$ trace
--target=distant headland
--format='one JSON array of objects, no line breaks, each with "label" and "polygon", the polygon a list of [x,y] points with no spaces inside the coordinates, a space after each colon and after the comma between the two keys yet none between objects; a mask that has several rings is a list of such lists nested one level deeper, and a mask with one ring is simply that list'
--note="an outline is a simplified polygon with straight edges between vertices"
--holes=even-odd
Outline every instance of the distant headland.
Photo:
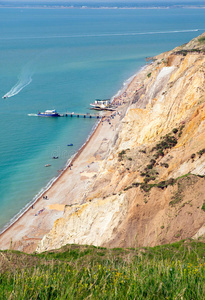
[{"label": "distant headland", "polygon": [[143,4],[143,5],[139,4],[136,6],[132,4],[116,3],[116,5],[105,3],[93,4],[95,3],[86,3],[86,5],[76,3],[74,4],[63,2],[61,3],[54,2],[50,3],[46,2],[45,3],[35,2],[21,2],[23,1],[15,2],[11,1],[7,2],[8,1],[2,1],[0,5],[0,8],[11,8],[32,9],[97,9],[95,10],[103,9],[114,10],[112,9],[127,10],[134,10],[149,9],[147,10],[154,9],[205,9],[205,5],[203,4],[189,4],[173,5],[169,3],[169,5],[166,4],[166,3],[158,5]]}]

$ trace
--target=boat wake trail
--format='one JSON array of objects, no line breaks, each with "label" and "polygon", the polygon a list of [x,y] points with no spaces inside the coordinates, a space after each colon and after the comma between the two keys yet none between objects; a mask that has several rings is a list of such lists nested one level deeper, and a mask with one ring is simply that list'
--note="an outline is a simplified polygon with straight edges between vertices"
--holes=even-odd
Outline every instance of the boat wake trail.
[{"label": "boat wake trail", "polygon": [[16,95],[24,88],[32,82],[32,72],[29,70],[25,70],[25,69],[20,73],[18,82],[12,87],[10,91],[5,94],[2,98],[8,98],[12,97]]},{"label": "boat wake trail", "polygon": [[27,115],[29,116],[38,116],[38,114],[31,113],[29,114]]},{"label": "boat wake trail", "polygon": [[109,33],[93,34],[73,35],[61,35],[39,36],[35,36],[27,37],[29,36],[21,37],[16,37],[4,38],[0,38],[0,40],[4,40],[4,39],[8,40],[25,39],[54,39],[73,38],[83,38],[101,37],[120,36],[129,36],[148,35],[168,34],[182,33],[195,32],[200,31],[204,31],[204,29],[185,29],[183,30],[178,30],[162,31],[158,31],[142,32],[138,32],[118,33]]}]

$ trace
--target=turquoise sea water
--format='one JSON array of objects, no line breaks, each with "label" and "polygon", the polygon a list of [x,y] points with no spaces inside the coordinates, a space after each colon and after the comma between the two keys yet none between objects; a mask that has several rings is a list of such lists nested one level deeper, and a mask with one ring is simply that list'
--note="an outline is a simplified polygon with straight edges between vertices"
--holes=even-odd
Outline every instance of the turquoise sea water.
[{"label": "turquoise sea water", "polygon": [[[95,124],[96,120],[92,119],[50,118],[41,118],[28,115],[49,109],[56,109],[60,112],[73,112],[84,113],[89,112],[89,104],[96,98],[111,98],[121,88],[124,81],[135,73],[145,64],[145,57],[152,56],[171,49],[190,40],[204,31],[204,22],[205,10],[194,9],[140,10],[99,10],[27,9],[5,9],[0,9],[0,96],[9,95],[7,99],[0,98],[1,115],[0,126],[0,229],[4,226],[20,211],[48,184],[50,180],[58,175],[58,170],[63,168],[68,160],[84,143]],[[59,160],[52,160],[52,156],[59,156]],[[52,164],[50,168],[45,168],[44,164]],[[74,143],[74,147],[66,147],[70,143]]]}]

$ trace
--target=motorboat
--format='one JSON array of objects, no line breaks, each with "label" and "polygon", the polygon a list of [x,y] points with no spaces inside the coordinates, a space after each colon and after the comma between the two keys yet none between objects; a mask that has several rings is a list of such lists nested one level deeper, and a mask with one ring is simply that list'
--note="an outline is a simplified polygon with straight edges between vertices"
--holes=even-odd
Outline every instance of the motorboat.
[{"label": "motorboat", "polygon": [[114,111],[115,109],[112,105],[110,99],[106,99],[100,100],[102,99],[96,99],[95,102],[90,104],[91,108],[90,108],[91,110],[104,111]]},{"label": "motorboat", "polygon": [[73,144],[69,144],[66,146],[73,146]]},{"label": "motorboat", "polygon": [[55,110],[47,110],[44,112],[38,112],[38,116],[45,117],[61,117],[61,115]]}]

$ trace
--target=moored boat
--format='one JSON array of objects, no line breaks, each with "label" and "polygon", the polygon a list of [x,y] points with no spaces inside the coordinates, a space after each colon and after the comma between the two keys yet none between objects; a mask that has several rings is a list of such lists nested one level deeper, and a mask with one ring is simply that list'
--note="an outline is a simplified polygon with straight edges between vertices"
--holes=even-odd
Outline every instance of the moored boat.
[{"label": "moored boat", "polygon": [[38,116],[45,117],[60,117],[61,115],[55,110],[47,110],[44,112],[38,112]]},{"label": "moored boat", "polygon": [[91,108],[91,109],[100,110],[105,110],[110,104],[110,99],[106,99],[102,100],[100,99],[96,99],[95,102],[90,104]]},{"label": "moored boat", "polygon": [[95,102],[90,104],[91,108],[89,108],[93,110],[104,111],[102,110],[109,111],[114,111],[115,109],[112,105],[110,101],[110,99],[106,99],[100,100],[102,99],[96,99]]}]

